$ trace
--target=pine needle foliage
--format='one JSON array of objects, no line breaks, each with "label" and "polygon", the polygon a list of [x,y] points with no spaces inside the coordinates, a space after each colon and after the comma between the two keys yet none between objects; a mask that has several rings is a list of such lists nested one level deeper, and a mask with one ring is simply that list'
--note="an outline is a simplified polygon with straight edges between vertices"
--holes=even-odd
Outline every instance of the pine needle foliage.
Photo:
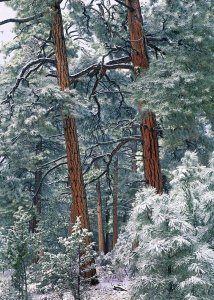
[{"label": "pine needle foliage", "polygon": [[[213,201],[214,195],[213,184],[210,180],[213,173],[212,167],[206,168],[200,165],[196,154],[191,152],[187,152],[182,160],[181,164],[173,174],[173,178],[171,182],[172,187],[169,194],[157,195],[154,189],[148,188],[138,192],[132,213],[127,226],[127,233],[124,234],[129,243],[125,246],[124,238],[122,235],[117,246],[118,253],[123,253],[122,260],[125,261],[132,274],[132,299],[155,299],[159,300],[164,299],[213,299],[213,285],[214,255],[210,233],[211,220],[213,213]],[[129,248],[129,256],[127,260],[127,248]],[[204,209],[209,204],[209,211]]]}]

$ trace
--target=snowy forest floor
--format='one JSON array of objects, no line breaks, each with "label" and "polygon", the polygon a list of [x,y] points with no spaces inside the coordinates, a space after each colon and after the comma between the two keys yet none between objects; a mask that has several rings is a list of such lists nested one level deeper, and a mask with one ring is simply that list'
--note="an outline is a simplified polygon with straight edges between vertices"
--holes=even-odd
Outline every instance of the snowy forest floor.
[{"label": "snowy forest floor", "polygon": [[[82,297],[83,300],[130,300],[129,287],[130,283],[127,276],[122,272],[120,272],[117,274],[107,271],[104,272],[101,268],[98,268],[99,284],[89,287]],[[4,272],[0,272],[0,284],[1,282],[0,291],[0,299],[4,299],[2,297],[5,291],[3,290],[7,285],[7,283],[10,279],[11,272],[8,271]],[[34,293],[32,287],[30,287],[31,295],[30,299],[35,300],[58,300],[59,298],[55,294],[41,295]],[[64,300],[74,300],[73,296],[69,293],[65,293],[63,299]]]}]

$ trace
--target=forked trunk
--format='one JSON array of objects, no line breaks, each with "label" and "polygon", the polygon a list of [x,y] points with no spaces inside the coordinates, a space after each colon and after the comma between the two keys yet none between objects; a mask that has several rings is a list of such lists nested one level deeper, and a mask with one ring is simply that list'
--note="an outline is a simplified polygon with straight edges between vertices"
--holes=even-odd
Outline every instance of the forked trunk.
[{"label": "forked trunk", "polygon": [[[70,230],[72,230],[72,226],[75,221],[77,217],[80,217],[81,227],[90,230],[89,225],[86,196],[82,173],[78,139],[75,118],[72,116],[68,115],[64,117],[64,133],[66,146],[68,167],[69,177],[69,182],[71,190],[72,196],[72,204],[70,210]],[[53,13],[52,32],[55,50],[58,83],[62,91],[69,93],[70,85],[69,71],[68,66],[66,48],[64,35],[63,30],[63,25],[60,4],[56,4]],[[92,270],[84,273],[85,278],[90,278],[96,274],[96,270],[92,268]],[[90,239],[88,237],[87,243],[90,243]]]}]

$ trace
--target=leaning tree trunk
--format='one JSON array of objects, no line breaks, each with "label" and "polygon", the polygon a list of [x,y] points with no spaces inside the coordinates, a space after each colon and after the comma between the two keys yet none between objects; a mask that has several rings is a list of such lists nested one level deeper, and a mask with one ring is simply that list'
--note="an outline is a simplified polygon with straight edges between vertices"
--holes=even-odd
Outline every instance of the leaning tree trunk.
[{"label": "leaning tree trunk", "polygon": [[[72,226],[75,221],[77,217],[80,217],[81,227],[90,230],[89,226],[89,222],[86,196],[82,173],[78,139],[75,118],[69,114],[64,117],[64,133],[66,146],[68,167],[69,177],[69,182],[71,190],[72,196],[72,203],[70,211],[70,230],[72,230]],[[60,6],[59,2],[61,3],[62,1],[56,1],[53,14],[52,29],[52,33],[55,50],[57,73],[58,83],[62,91],[69,93],[70,85],[69,70],[68,66],[66,48],[64,35],[63,30],[63,24]],[[92,268],[92,270],[84,273],[86,278],[90,278],[96,274],[96,270]],[[86,243],[90,243],[89,238]]]},{"label": "leaning tree trunk", "polygon": [[[33,204],[36,210],[35,215],[34,214],[31,221],[30,219],[29,230],[33,233],[37,232],[36,231],[37,226],[38,222],[38,215],[42,214],[41,213],[41,209],[42,191],[42,184],[41,186],[42,178],[42,171],[39,167],[38,163],[37,166],[38,170],[35,171],[34,179],[35,183],[35,195],[33,199]],[[36,145],[36,155],[39,155],[42,151],[42,139],[40,139],[40,140]]]},{"label": "leaning tree trunk", "polygon": [[112,189],[113,199],[113,247],[114,247],[117,241],[118,237],[118,156],[116,156],[116,158],[114,162],[114,166],[113,173],[114,171],[113,178],[113,185]]},{"label": "leaning tree trunk", "polygon": [[[158,141],[158,137],[156,129],[156,120],[154,112],[146,112],[143,117],[141,127],[142,137],[143,151],[144,173],[146,184],[153,187],[157,189],[157,193],[162,193],[163,189],[162,179],[159,158]],[[135,68],[149,69],[149,63],[146,51],[146,42],[143,30],[143,22],[139,0],[126,0],[126,4],[131,8],[128,11],[128,22],[129,26],[130,38],[132,50],[132,61]],[[137,75],[137,69],[136,72]]]}]

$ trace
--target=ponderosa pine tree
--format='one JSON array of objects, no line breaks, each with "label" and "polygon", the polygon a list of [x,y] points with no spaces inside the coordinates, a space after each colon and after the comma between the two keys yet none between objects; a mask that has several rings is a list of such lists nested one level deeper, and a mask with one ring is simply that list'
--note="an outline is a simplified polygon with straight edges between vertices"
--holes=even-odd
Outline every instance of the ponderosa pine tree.
[{"label": "ponderosa pine tree", "polygon": [[[81,167],[79,148],[76,125],[75,118],[68,115],[64,117],[64,131],[66,144],[69,176],[73,202],[71,208],[70,216],[71,226],[70,230],[72,230],[72,224],[75,223],[77,217],[80,217],[82,224],[82,228],[85,228],[89,230],[89,221],[88,217],[86,196]],[[57,1],[54,5],[53,16],[53,20],[52,31],[55,48],[56,61],[57,71],[57,76],[59,85],[62,91],[69,93],[70,87],[70,82],[69,73],[66,50],[65,41],[63,30],[63,24],[60,6],[61,1]]]},{"label": "ponderosa pine tree", "polygon": [[[146,185],[156,188],[157,193],[162,193],[163,189],[163,182],[161,172],[159,157],[158,137],[157,132],[156,117],[153,111],[146,111],[143,115],[141,127],[142,137],[143,151],[144,173],[145,181]],[[135,68],[135,73],[141,73],[141,69],[149,69],[149,62],[147,54],[146,43],[146,37],[143,31],[143,21],[140,4],[139,0],[133,1],[126,1],[129,6],[128,11],[128,20],[130,36],[130,40],[132,49],[132,61]],[[139,108],[142,109],[141,106],[143,105],[142,100],[140,100]]]}]

